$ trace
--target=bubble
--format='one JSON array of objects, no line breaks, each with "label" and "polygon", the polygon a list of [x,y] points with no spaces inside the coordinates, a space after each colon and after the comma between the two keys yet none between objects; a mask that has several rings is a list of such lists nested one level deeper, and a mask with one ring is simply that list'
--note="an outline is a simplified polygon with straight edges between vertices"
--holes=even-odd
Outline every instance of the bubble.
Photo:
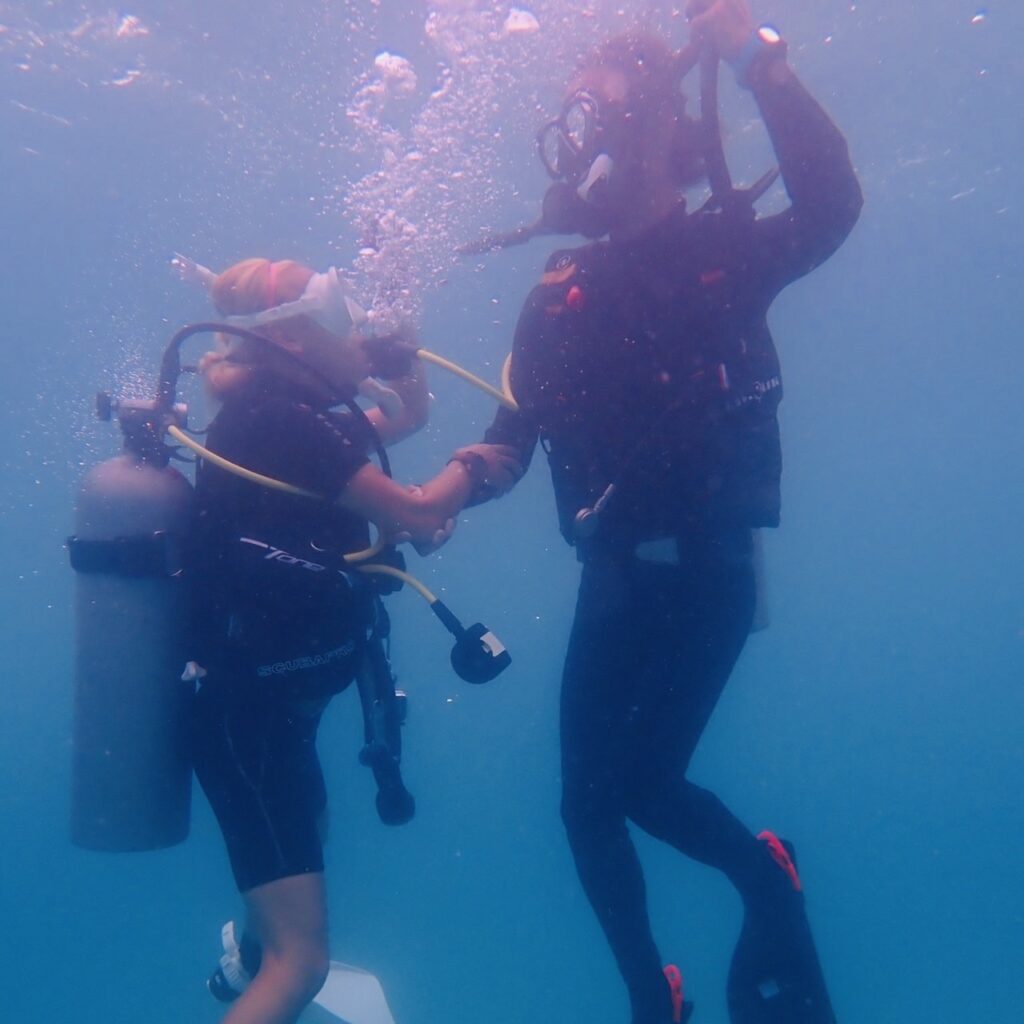
[{"label": "bubble", "polygon": [[118,23],[114,32],[115,36],[120,39],[133,38],[149,35],[150,31],[141,21],[139,18],[133,15],[124,15]]},{"label": "bubble", "polygon": [[392,95],[410,95],[416,91],[418,80],[412,65],[406,58],[384,51],[377,55],[374,60],[374,68],[379,74],[386,90]]},{"label": "bubble", "polygon": [[540,31],[540,24],[537,18],[528,10],[516,8],[511,8],[503,27],[505,33],[509,35],[518,34],[531,34]]},{"label": "bubble", "polygon": [[[419,319],[430,291],[449,280],[459,246],[537,218],[543,193],[533,162],[537,127],[556,112],[560,95],[580,57],[593,46],[638,20],[635,10],[626,17],[593,0],[533,0],[530,9],[495,4],[489,0],[429,0],[421,29],[423,46],[412,60],[385,48],[358,70],[344,109],[345,138],[337,147],[349,177],[329,184],[326,195],[338,197],[348,226],[338,243],[354,247],[353,278],[361,299],[381,327]],[[353,158],[362,169],[351,172]]]}]

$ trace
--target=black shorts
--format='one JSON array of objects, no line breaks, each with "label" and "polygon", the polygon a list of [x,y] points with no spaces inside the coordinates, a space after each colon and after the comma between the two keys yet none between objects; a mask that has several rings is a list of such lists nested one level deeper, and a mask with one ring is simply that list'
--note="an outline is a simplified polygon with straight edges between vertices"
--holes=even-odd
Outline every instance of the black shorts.
[{"label": "black shorts", "polygon": [[310,712],[307,705],[271,688],[210,681],[200,687],[194,706],[193,733],[193,763],[198,778],[222,830],[236,883],[240,893],[281,878],[324,870],[319,820],[326,807],[326,789],[315,745],[320,712]]}]

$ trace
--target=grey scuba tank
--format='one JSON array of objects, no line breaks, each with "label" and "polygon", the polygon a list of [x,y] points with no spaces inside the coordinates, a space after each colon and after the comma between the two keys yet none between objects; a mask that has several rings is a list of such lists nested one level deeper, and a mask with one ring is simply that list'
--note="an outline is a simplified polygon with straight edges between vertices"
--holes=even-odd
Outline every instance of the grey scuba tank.
[{"label": "grey scuba tank", "polygon": [[68,542],[75,575],[75,660],[71,824],[72,842],[87,849],[121,852],[157,849],[175,844],[187,837],[190,817],[191,775],[187,737],[193,685],[181,681],[187,650],[188,607],[182,568],[183,543],[191,516],[192,487],[182,474],[164,463],[128,451],[93,468],[85,477],[76,501],[75,534]]}]

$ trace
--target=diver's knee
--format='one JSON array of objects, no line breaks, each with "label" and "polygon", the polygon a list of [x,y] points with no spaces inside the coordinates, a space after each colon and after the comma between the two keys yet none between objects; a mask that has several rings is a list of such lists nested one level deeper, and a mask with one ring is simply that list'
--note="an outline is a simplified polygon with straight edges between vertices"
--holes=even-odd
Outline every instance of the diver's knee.
[{"label": "diver's knee", "polygon": [[323,986],[327,978],[329,970],[329,957],[326,949],[321,950],[304,950],[300,955],[289,957],[287,967],[288,973],[295,990],[305,1002],[311,1002]]},{"label": "diver's knee", "polygon": [[330,965],[328,949],[325,944],[310,940],[291,944],[276,953],[265,952],[260,970],[273,977],[275,985],[292,993],[295,998],[304,1002],[310,1002],[320,990],[327,978]]},{"label": "diver's knee", "polygon": [[645,831],[657,835],[669,821],[676,827],[680,827],[689,818],[687,794],[687,783],[671,781],[664,775],[652,772],[636,772],[627,789],[625,804],[628,818]]},{"label": "diver's knee", "polygon": [[629,818],[639,824],[645,819],[654,815],[664,801],[664,787],[660,786],[652,779],[639,780],[628,789],[626,800],[626,808]]}]

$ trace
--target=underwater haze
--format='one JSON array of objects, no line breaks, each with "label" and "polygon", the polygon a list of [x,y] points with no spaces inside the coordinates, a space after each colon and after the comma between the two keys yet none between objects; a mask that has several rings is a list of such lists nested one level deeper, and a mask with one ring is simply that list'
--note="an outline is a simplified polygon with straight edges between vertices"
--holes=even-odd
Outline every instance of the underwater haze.
[{"label": "underwater haze", "polygon": [[[240,910],[218,829],[197,788],[189,842],[161,853],[110,856],[73,849],[68,836],[73,645],[72,576],[64,546],[82,473],[118,450],[117,429],[92,417],[96,389],[146,396],[170,333],[210,314],[206,298],[170,271],[176,251],[217,269],[257,254],[343,270],[376,315],[415,320],[427,345],[496,382],[523,301],[557,240],[481,257],[455,258],[456,245],[533,220],[547,183],[532,142],[581,51],[623,28],[646,23],[686,42],[682,4],[552,0],[513,6],[473,0],[219,0],[106,4],[37,1],[0,4],[0,403],[3,419],[1,618],[8,671],[0,695],[0,1019],[82,1024],[216,1022],[221,1008],[205,992],[222,922]],[[813,925],[839,1019],[846,1024],[1020,1024],[1024,966],[1024,410],[1024,273],[1021,187],[1024,8],[1015,0],[978,5],[957,0],[752,0],[755,16],[781,26],[796,70],[846,133],[867,199],[861,222],[839,254],[777,301],[770,317],[785,371],[783,525],[766,538],[773,625],[750,640],[694,760],[693,779],[715,790],[752,829],[771,828],[797,842]],[[513,668],[487,687],[468,687],[451,673],[446,635],[409,591],[392,597],[395,666],[411,700],[403,763],[419,814],[400,830],[378,823],[370,774],[356,762],[362,730],[354,691],[333,702],[319,733],[332,815],[327,861],[333,956],[377,974],[399,1024],[622,1022],[629,1016],[623,985],[576,879],[558,813],[557,693],[579,568],[557,532],[548,472],[539,463],[508,498],[464,514],[452,543],[411,567],[467,621],[488,622],[512,650]],[[639,836],[660,950],[683,969],[697,1024],[726,1024],[725,979],[741,906],[722,878]],[[396,476],[422,480],[491,422],[491,402],[435,371],[432,424],[395,453]],[[726,144],[735,178],[752,182],[773,160],[755,109],[726,75],[722,85]],[[192,422],[204,422],[202,395],[192,388]]]}]

